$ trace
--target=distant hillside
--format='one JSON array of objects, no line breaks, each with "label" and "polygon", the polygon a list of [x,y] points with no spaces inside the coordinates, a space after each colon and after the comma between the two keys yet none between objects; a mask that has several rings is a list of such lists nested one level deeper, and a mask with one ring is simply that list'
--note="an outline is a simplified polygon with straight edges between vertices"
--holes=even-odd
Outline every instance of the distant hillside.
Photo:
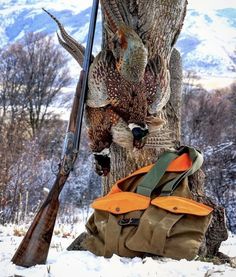
[{"label": "distant hillside", "polygon": [[[235,66],[236,28],[236,8],[232,8],[220,9],[204,13],[202,10],[193,9],[189,9],[186,18],[183,30],[176,46],[181,52],[185,70],[193,70],[203,77],[214,76],[218,77],[231,78],[235,75]],[[40,9],[44,7],[53,13],[64,25],[69,33],[77,39],[81,43],[85,44],[88,29],[89,17],[91,9],[90,5],[91,1],[76,1],[74,0],[66,2],[61,0],[43,1],[29,0],[1,0],[0,5],[0,45],[3,46],[19,39],[27,32],[43,31],[49,34],[55,34],[57,30],[55,23]],[[101,17],[99,16],[95,41],[95,52],[99,50],[101,42]]]}]

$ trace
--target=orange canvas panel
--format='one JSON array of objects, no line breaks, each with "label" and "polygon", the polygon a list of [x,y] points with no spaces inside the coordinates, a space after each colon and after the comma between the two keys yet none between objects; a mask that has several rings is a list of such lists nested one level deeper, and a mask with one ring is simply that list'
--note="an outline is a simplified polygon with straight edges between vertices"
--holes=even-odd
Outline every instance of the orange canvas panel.
[{"label": "orange canvas panel", "polygon": [[192,162],[188,154],[186,153],[183,154],[171,162],[167,169],[167,172],[179,172],[188,170],[192,166]]},{"label": "orange canvas panel", "polygon": [[209,214],[214,210],[210,207],[201,203],[199,203],[191,199],[175,196],[167,196],[165,197],[158,197],[152,200],[151,204],[163,209],[169,211],[173,213],[179,213],[190,214],[200,216],[205,216]]},{"label": "orange canvas panel", "polygon": [[115,185],[113,185],[109,193],[107,194],[109,195],[120,192],[122,192],[122,191],[118,186],[117,182]]},{"label": "orange canvas panel", "polygon": [[[192,162],[188,154],[186,153],[184,153],[173,161],[170,164],[167,169],[167,172],[180,172],[188,170],[192,165]],[[141,174],[146,173],[151,170],[151,168],[155,165],[153,164],[146,166],[137,170],[128,176],[124,178],[117,181],[113,187],[112,187],[110,192],[108,193],[111,194],[123,191],[122,190],[120,187],[124,181],[134,176]]]},{"label": "orange canvas panel", "polygon": [[92,208],[109,212],[116,214],[121,214],[137,210],[143,210],[147,209],[150,204],[150,198],[145,196],[130,192],[120,192],[122,193],[117,193],[108,195],[104,197],[96,199],[92,204]]}]

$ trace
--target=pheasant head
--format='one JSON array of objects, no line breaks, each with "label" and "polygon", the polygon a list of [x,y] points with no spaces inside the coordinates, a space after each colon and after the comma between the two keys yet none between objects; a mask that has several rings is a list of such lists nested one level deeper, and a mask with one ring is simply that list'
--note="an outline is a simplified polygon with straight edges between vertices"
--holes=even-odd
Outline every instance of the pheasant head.
[{"label": "pheasant head", "polygon": [[148,128],[149,127],[145,124],[139,125],[131,123],[128,126],[132,133],[133,137],[133,146],[138,149],[141,149],[145,145],[148,133],[149,133]]}]

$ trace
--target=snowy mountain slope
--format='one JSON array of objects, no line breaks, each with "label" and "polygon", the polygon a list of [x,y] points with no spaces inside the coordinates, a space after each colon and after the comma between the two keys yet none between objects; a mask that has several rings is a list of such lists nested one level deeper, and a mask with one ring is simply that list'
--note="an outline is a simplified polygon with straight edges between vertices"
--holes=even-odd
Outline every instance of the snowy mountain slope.
[{"label": "snowy mountain slope", "polygon": [[[0,42],[2,46],[20,39],[25,33],[42,31],[46,33],[55,35],[56,31],[58,30],[56,25],[53,21],[42,9],[43,7],[53,12],[54,15],[62,21],[68,32],[80,42],[84,44],[86,40],[91,10],[90,3],[81,5],[73,1],[69,1],[57,0],[51,1],[45,0],[40,2],[35,0],[27,1],[18,0],[6,1],[4,2],[0,1]],[[101,46],[101,19],[99,15],[98,19],[95,45]]]},{"label": "snowy mountain slope", "polygon": [[182,33],[178,41],[177,46],[181,51],[183,57],[185,68],[189,70],[194,69],[203,74],[209,73],[211,75],[219,75],[223,76],[229,74],[232,76],[235,69],[235,62],[232,57],[233,53],[236,49],[236,9],[231,9],[227,9],[213,10],[206,13],[197,11],[192,9],[188,10]]},{"label": "snowy mountain slope", "polygon": [[[235,69],[236,27],[236,4],[230,0],[225,1],[221,0],[216,1],[208,0],[205,9],[202,1],[190,0],[187,15],[181,35],[177,43],[177,48],[181,51],[185,70],[196,70],[202,77],[207,76],[211,76],[231,78],[235,77]],[[34,31],[43,31],[49,34],[55,34],[57,30],[57,25],[41,10],[42,6],[52,12],[64,25],[69,33],[77,39],[81,43],[85,44],[87,35],[92,0],[83,1],[81,0],[73,0],[69,1],[63,0],[45,0],[41,1],[33,0],[0,0],[0,44],[2,47],[21,38],[25,33]],[[95,52],[99,50],[101,43],[101,17],[99,16],[95,41]]]}]

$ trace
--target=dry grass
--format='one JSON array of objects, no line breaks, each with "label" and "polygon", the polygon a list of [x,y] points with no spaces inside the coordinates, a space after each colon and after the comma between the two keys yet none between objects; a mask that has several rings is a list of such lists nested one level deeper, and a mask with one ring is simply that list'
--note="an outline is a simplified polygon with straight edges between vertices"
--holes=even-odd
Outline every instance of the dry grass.
[{"label": "dry grass", "polygon": [[16,226],[15,226],[13,230],[13,235],[18,237],[25,236],[25,235],[27,231],[25,228],[26,227]]}]

